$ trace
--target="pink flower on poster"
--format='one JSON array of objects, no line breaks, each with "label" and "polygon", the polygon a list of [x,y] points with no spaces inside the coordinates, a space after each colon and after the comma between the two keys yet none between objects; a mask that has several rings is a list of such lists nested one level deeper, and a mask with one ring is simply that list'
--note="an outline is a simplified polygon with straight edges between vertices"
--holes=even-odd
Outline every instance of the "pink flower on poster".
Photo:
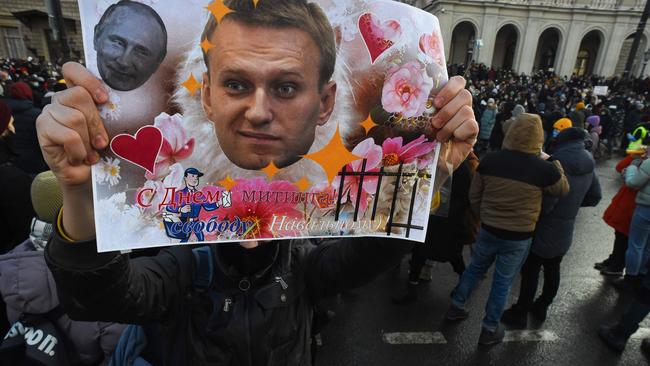
[{"label": "pink flower on poster", "polygon": [[396,165],[401,163],[408,164],[417,161],[418,165],[418,169],[422,169],[426,167],[431,159],[426,157],[435,149],[435,142],[427,142],[426,136],[423,135],[405,145],[403,145],[403,139],[401,136],[387,139],[382,143],[382,151],[383,155],[382,160],[382,165],[385,167]]},{"label": "pink flower on poster", "polygon": [[399,113],[406,118],[417,117],[423,114],[425,110],[428,97],[433,86],[433,79],[427,75],[425,70],[419,62],[415,61],[410,61],[401,66],[396,66],[390,69],[384,84],[382,94],[382,104],[385,111],[392,113]]},{"label": "pink flower on poster", "polygon": [[188,138],[182,123],[182,117],[179,113],[171,116],[164,112],[155,118],[154,125],[161,130],[163,137],[163,143],[155,164],[155,174],[146,173],[145,178],[152,180],[160,179],[170,173],[169,168],[172,164],[181,161],[190,157],[194,149],[195,142],[194,138]]},{"label": "pink flower on poster", "polygon": [[[300,230],[294,227],[294,230],[279,230],[283,217],[287,223],[296,220],[303,220],[303,214],[296,207],[297,203],[294,198],[301,193],[294,184],[286,181],[277,181],[267,182],[262,178],[254,178],[250,179],[236,179],[237,184],[231,189],[232,206],[221,211],[226,218],[233,220],[237,217],[242,221],[249,221],[255,223],[243,238],[248,239],[259,239],[279,237],[296,236],[300,234]],[[268,195],[263,200],[263,195]],[[275,226],[271,227],[275,220]]]},{"label": "pink flower on poster", "polygon": [[334,208],[336,205],[336,201],[338,198],[338,193],[334,186],[325,181],[318,184],[312,187],[309,192],[313,194],[311,203],[318,208],[326,210]]},{"label": "pink flower on poster", "polygon": [[[363,157],[366,161],[365,172],[377,172],[382,159],[382,150],[381,146],[376,145],[373,138],[368,138],[360,143],[353,149],[352,153],[357,156]],[[366,211],[368,204],[368,198],[376,192],[378,180],[378,176],[364,176],[359,203],[359,212],[362,213]],[[354,176],[346,176],[344,182],[342,203],[348,202],[348,197],[351,204],[356,205],[359,189],[359,185],[361,181],[360,177]],[[357,160],[346,166],[346,171],[361,172],[363,165],[363,160]],[[338,179],[333,182],[338,185]]]},{"label": "pink flower on poster", "polygon": [[440,65],[444,65],[442,45],[442,42],[437,34],[435,32],[431,34],[424,34],[420,37],[419,44],[420,50],[434,62]]}]

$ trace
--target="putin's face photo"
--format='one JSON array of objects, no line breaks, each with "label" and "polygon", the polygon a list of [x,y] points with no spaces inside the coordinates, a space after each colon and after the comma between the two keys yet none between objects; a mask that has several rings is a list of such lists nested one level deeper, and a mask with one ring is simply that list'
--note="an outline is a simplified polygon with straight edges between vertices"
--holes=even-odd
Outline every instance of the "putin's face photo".
[{"label": "putin's face photo", "polygon": [[100,75],[106,84],[115,90],[124,91],[129,91],[137,88],[144,84],[158,68],[166,55],[167,41],[167,33],[163,22],[159,15],[149,6],[128,0],[123,0],[109,7],[95,27],[94,38],[94,47],[97,53],[97,62]]},{"label": "putin's face photo", "polygon": [[225,18],[215,29],[207,34],[213,46],[206,56],[208,71],[203,77],[202,99],[203,107],[209,120],[213,122],[220,146],[230,161],[241,168],[252,170],[263,169],[271,163],[280,168],[293,164],[309,151],[314,141],[316,127],[326,123],[333,110],[336,88],[336,84],[330,80],[331,74],[323,76],[322,67],[322,51],[310,34],[296,27],[268,27]]}]

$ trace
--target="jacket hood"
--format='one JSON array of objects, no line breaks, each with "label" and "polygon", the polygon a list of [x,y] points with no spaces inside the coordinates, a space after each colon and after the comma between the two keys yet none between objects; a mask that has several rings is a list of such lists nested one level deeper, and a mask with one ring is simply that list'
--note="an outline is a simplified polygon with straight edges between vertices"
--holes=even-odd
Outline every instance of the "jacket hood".
[{"label": "jacket hood", "polygon": [[505,135],[503,143],[503,148],[507,150],[519,151],[525,153],[538,155],[541,151],[544,140],[544,134],[541,120],[538,115],[523,113],[519,117],[513,118],[503,125]]},{"label": "jacket hood", "polygon": [[21,313],[44,314],[55,308],[59,303],[54,280],[45,262],[43,251],[36,251],[31,242],[28,240],[19,245],[10,252],[0,256],[0,292],[7,305],[7,313],[10,318],[17,318]]},{"label": "jacket hood", "polygon": [[559,133],[555,139],[555,144],[561,144],[570,141],[579,141],[583,142],[587,137],[585,130],[580,128],[574,127],[564,129]]},{"label": "jacket hood", "polygon": [[14,113],[23,112],[34,108],[34,103],[30,100],[6,99],[4,99],[4,100]]},{"label": "jacket hood", "polygon": [[595,162],[592,156],[586,151],[584,143],[586,136],[586,132],[578,128],[570,128],[561,132],[556,139],[555,144],[552,151],[553,157],[561,162],[562,166],[566,173],[574,176],[588,174],[593,172],[595,168]]}]

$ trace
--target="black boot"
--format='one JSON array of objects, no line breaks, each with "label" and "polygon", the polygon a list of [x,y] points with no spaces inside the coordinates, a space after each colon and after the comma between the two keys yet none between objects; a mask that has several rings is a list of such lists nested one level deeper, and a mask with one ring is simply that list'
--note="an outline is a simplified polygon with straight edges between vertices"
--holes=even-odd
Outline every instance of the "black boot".
[{"label": "black boot", "polygon": [[538,321],[543,322],[546,320],[547,316],[548,307],[549,305],[541,302],[539,300],[535,301],[531,307],[530,312],[533,317]]},{"label": "black boot", "polygon": [[616,289],[624,292],[633,293],[641,282],[641,276],[627,275],[627,274],[622,278],[620,278],[611,282],[611,283]]},{"label": "black boot", "polygon": [[602,341],[604,341],[608,347],[617,352],[622,353],[625,348],[628,338],[624,337],[617,332],[616,326],[613,327],[603,326],[598,330],[598,334]]},{"label": "black boot", "polygon": [[645,357],[649,359],[650,359],[650,338],[646,338],[642,340],[641,345],[641,350]]},{"label": "black boot", "polygon": [[417,289],[418,283],[408,282],[406,293],[402,296],[398,297],[392,297],[392,302],[397,305],[409,304],[418,301],[418,293]]},{"label": "black boot", "polygon": [[522,307],[515,304],[504,312],[501,319],[501,322],[509,326],[516,328],[527,328],[527,318],[528,313]]}]

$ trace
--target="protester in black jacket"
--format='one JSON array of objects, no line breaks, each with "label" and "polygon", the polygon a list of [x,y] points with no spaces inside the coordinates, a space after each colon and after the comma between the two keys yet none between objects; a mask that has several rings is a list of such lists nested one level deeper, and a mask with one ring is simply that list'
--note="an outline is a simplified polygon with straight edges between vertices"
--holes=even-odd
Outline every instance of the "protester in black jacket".
[{"label": "protester in black jacket", "polygon": [[34,106],[32,90],[26,82],[18,82],[11,85],[10,90],[11,98],[4,101],[11,107],[13,113],[16,132],[12,137],[13,146],[15,150],[16,156],[14,160],[14,165],[25,172],[33,176],[48,169],[42,156],[37,136],[36,125],[36,119],[42,111]]},{"label": "protester in black jacket", "polygon": [[233,365],[309,365],[311,359],[309,337],[314,304],[321,298],[364,284],[396,263],[411,248],[407,243],[386,239],[366,239],[348,240],[314,246],[307,241],[270,242],[249,250],[237,244],[213,245],[215,267],[212,288],[219,297],[215,299],[194,289],[195,268],[191,246],[182,246],[164,250],[157,257],[143,257],[132,260],[118,253],[96,253],[95,241],[68,244],[56,235],[46,248],[46,259],[56,281],[61,303],[72,319],[79,320],[108,320],[116,322],[141,324],[160,323],[163,343],[160,347],[162,365],[228,364]]},{"label": "protester in black jacket", "polygon": [[26,173],[14,165],[15,153],[11,143],[12,130],[14,130],[11,110],[6,103],[0,100],[0,187],[3,187],[0,191],[0,231],[4,234],[0,246],[0,254],[4,254],[26,239],[30,231],[30,223],[35,214],[31,204],[30,189],[32,178]]},{"label": "protester in black jacket", "polygon": [[[74,87],[59,93],[38,120],[38,135],[45,159],[61,184],[63,203],[55,237],[47,247],[46,259],[55,279],[62,306],[73,319],[108,320],[135,323],[160,328],[158,333],[168,336],[153,348],[162,354],[154,365],[311,365],[308,343],[315,301],[344,289],[362,285],[388,267],[399,262],[408,245],[368,239],[322,244],[315,249],[305,242],[247,243],[213,246],[214,280],[208,292],[195,291],[194,277],[196,273],[192,248],[184,244],[161,252],[155,257],[142,257],[131,260],[116,253],[96,253],[90,166],[99,160],[98,152],[107,148],[109,138],[95,105],[107,102],[108,96],[100,81],[80,64],[66,64],[63,75]],[[478,127],[471,108],[471,98],[462,77],[452,77],[437,95],[434,104],[439,111],[431,124],[438,131],[437,138],[440,142],[454,141],[447,154],[454,168],[464,160],[476,140]],[[335,99],[323,98],[324,91],[333,91],[334,83],[327,88],[295,88],[307,94],[306,103],[290,103],[296,113],[319,109],[326,120]],[[232,12],[232,28],[240,21],[249,24],[253,16],[242,15],[244,11],[259,12],[272,6],[284,7],[297,6],[319,15],[307,1],[281,0],[259,4],[254,10],[250,1],[238,1],[243,11]],[[262,103],[265,98],[254,98],[246,110],[266,109],[268,113],[259,116],[273,115],[272,107],[288,108],[286,104]],[[274,82],[276,73],[274,68],[261,76],[264,85]],[[330,80],[332,73],[321,72],[321,80]],[[237,50],[249,55],[249,45]],[[268,27],[268,21],[261,21],[260,27]],[[280,28],[301,28],[289,24]],[[290,56],[279,56],[283,63]],[[70,109],[82,112],[73,114]]]}]

